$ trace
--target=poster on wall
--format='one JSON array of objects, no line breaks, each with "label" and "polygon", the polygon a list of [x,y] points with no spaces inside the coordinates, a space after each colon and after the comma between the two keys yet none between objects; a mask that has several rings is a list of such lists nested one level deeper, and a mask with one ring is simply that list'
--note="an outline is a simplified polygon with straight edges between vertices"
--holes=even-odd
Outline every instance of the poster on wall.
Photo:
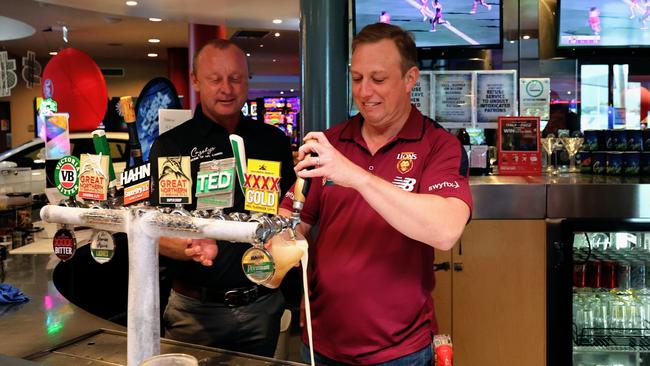
[{"label": "poster on wall", "polygon": [[69,113],[53,113],[44,116],[45,122],[45,152],[47,160],[54,160],[61,159],[62,157],[70,155],[71,151],[69,135]]},{"label": "poster on wall", "polygon": [[471,127],[475,118],[473,104],[473,72],[448,72],[442,71],[433,73],[432,84],[433,84],[432,103],[433,109],[432,113],[433,119],[440,123],[447,128],[452,128]]},{"label": "poster on wall", "polygon": [[428,116],[432,116],[431,111],[431,105],[430,101],[431,91],[431,82],[432,72],[428,71],[420,71],[420,75],[418,80],[415,85],[411,93],[411,102],[423,115]]},{"label": "poster on wall", "polygon": [[541,175],[541,151],[539,142],[540,140],[540,121],[539,117],[529,116],[523,117],[499,117],[498,121],[497,142],[499,175]]},{"label": "poster on wall", "polygon": [[497,128],[498,117],[503,117],[516,116],[518,111],[517,102],[517,97],[516,70],[501,70],[499,71],[482,71],[476,72],[476,92],[477,126],[483,128]]},{"label": "poster on wall", "polygon": [[538,116],[543,121],[548,121],[550,113],[550,78],[520,78],[519,86],[520,100],[520,116]]}]

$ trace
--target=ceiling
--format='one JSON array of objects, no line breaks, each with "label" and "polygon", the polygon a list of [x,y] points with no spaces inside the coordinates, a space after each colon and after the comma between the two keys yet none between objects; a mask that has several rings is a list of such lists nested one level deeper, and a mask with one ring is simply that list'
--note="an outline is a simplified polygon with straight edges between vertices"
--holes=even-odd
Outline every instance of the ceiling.
[{"label": "ceiling", "polygon": [[[73,47],[85,52],[98,62],[102,60],[139,60],[153,62],[147,53],[157,53],[158,57],[152,60],[167,60],[167,48],[188,47],[188,23],[225,26],[229,37],[250,55],[250,67],[258,89],[273,90],[278,83],[298,87],[300,71],[299,48],[299,0],[138,0],[138,6],[127,6],[123,0],[0,0],[2,15],[28,24],[37,30],[34,34],[25,38],[0,42],[0,50],[4,49],[15,55],[24,55],[27,50],[34,51],[39,58],[49,58],[48,53],[67,47]],[[237,37],[238,32],[251,30],[269,31],[263,38],[247,38]],[[68,43],[63,41],[63,26],[68,28]],[[151,38],[160,39],[160,43],[154,44],[147,42]],[[161,18],[162,22],[150,22],[149,17]],[[272,19],[282,19],[282,24],[274,24]]]}]

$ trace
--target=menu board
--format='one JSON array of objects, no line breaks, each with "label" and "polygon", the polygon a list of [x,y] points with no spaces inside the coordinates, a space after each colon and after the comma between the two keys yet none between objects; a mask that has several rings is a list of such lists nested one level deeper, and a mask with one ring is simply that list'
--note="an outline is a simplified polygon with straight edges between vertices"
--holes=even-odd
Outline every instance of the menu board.
[{"label": "menu board", "polygon": [[435,72],[433,79],[433,119],[444,124],[448,128],[470,127],[474,121],[473,108],[473,72]]},{"label": "menu board", "polygon": [[517,102],[517,95],[516,70],[504,70],[502,71],[480,71],[476,73],[477,123],[478,127],[485,128],[495,128],[497,122],[500,117],[509,116],[516,116],[518,111]]},{"label": "menu board", "polygon": [[499,117],[498,120],[497,142],[498,146],[498,166],[500,175],[541,175],[541,164],[540,133],[540,118],[532,116],[525,116],[521,117]]},{"label": "menu board", "polygon": [[432,72],[428,71],[420,71],[420,75],[418,80],[413,88],[411,92],[411,102],[423,115],[427,116],[431,116],[431,105],[430,101],[431,89],[431,84]]}]

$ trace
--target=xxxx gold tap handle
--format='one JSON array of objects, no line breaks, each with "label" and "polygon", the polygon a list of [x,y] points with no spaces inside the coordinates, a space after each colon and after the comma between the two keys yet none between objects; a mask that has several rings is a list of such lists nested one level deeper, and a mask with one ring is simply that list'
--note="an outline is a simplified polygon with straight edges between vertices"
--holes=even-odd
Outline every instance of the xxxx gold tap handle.
[{"label": "xxxx gold tap handle", "polygon": [[[306,179],[299,177],[297,177],[294,188],[293,210],[301,210],[305,201],[311,185],[311,178]],[[313,156],[317,156],[317,154],[312,153],[305,155],[305,159]],[[309,166],[308,170],[312,170],[314,168]],[[304,142],[312,141],[314,139],[309,139]]]}]

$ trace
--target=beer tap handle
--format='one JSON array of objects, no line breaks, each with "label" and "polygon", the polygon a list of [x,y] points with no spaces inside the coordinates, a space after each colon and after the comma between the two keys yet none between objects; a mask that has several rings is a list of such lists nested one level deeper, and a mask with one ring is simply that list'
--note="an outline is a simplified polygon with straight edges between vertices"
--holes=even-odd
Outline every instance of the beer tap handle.
[{"label": "beer tap handle", "polygon": [[[297,177],[294,187],[293,210],[291,217],[292,217],[292,230],[294,230],[300,222],[300,212],[302,209],[311,185],[311,178],[306,179],[299,177]],[[310,153],[304,157],[307,158],[318,155]],[[305,144],[309,141],[314,139],[305,140]],[[314,168],[312,167],[306,169],[311,170]]]}]

